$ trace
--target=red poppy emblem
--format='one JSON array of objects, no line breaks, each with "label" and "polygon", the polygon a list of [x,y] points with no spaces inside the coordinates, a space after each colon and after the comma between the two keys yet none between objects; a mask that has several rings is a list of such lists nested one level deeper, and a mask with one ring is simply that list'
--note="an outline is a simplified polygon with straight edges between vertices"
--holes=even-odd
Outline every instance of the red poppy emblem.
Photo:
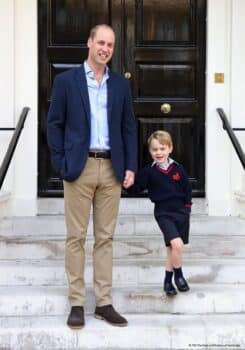
[{"label": "red poppy emblem", "polygon": [[178,181],[180,180],[180,176],[179,172],[177,172],[172,175],[173,180]]}]

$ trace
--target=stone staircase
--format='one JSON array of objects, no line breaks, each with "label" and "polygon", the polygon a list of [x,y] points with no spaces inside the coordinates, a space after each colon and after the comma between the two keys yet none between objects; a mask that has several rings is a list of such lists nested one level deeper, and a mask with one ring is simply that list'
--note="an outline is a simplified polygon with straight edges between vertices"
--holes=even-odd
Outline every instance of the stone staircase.
[{"label": "stone staircase", "polygon": [[162,292],[165,253],[162,236],[152,216],[146,213],[119,214],[114,244],[113,295],[115,307],[127,317],[130,326],[123,328],[113,327],[93,317],[95,303],[92,288],[92,262],[91,257],[93,242],[91,222],[88,231],[85,279],[87,283],[86,318],[86,327],[79,331],[72,331],[65,325],[69,310],[64,263],[65,224],[63,215],[42,215],[35,217],[10,218],[0,221],[0,350],[40,350],[80,349],[85,350],[114,350],[125,349],[129,350],[200,349],[245,349],[245,220],[228,217],[208,217],[207,215],[193,214],[191,220],[191,243],[186,248],[184,256],[184,271],[192,289],[187,293],[179,293],[175,298],[167,298]]}]

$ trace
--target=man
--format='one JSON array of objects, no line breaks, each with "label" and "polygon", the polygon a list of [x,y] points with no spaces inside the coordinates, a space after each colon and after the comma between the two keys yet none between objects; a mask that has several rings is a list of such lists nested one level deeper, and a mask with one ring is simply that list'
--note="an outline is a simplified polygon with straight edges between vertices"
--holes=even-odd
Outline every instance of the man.
[{"label": "man", "polygon": [[48,143],[54,168],[59,172],[64,184],[65,213],[67,230],[66,249],[66,271],[69,287],[69,299],[71,306],[71,310],[67,323],[70,328],[81,328],[85,325],[84,316],[85,287],[84,278],[85,255],[84,248],[91,206],[93,206],[94,243],[93,256],[94,280],[94,288],[96,300],[95,317],[106,321],[117,326],[126,326],[128,321],[115,311],[112,305],[111,291],[112,283],[112,244],[118,210],[121,191],[121,183],[126,189],[134,183],[134,174],[136,170],[136,128],[131,99],[130,91],[127,80],[108,69],[107,64],[112,56],[115,43],[115,34],[110,26],[104,24],[96,26],[91,30],[87,44],[89,50],[87,59],[81,66],[57,75],[54,82],[52,98],[48,116]]}]

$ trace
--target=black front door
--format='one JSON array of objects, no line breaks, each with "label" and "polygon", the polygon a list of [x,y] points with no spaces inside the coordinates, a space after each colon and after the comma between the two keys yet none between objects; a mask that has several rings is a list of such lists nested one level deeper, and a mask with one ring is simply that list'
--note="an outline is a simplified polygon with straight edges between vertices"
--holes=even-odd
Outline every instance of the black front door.
[{"label": "black front door", "polygon": [[38,192],[40,196],[63,196],[62,182],[54,171],[51,166],[46,139],[46,131],[47,113],[50,101],[52,83],[56,74],[80,64],[87,57],[87,50],[86,43],[90,28],[97,23],[108,23],[115,29],[117,39],[114,56],[111,65],[112,69],[130,79],[132,91],[134,108],[138,126],[139,165],[140,167],[149,161],[146,140],[150,133],[158,129],[165,129],[173,135],[174,147],[173,158],[184,165],[192,182],[194,196],[204,196],[205,192],[204,182],[205,116],[204,104],[205,98],[205,27],[206,5],[205,0],[180,0],[176,1],[162,0],[115,0],[111,1],[91,0],[39,0],[39,166]]}]

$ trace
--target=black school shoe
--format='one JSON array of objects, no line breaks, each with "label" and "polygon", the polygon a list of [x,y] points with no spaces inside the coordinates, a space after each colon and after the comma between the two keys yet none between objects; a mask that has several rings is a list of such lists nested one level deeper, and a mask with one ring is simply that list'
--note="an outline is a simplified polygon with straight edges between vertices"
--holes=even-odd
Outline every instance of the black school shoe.
[{"label": "black school shoe", "polygon": [[81,306],[72,306],[67,322],[67,324],[70,328],[75,329],[79,329],[83,328],[85,324],[84,315],[84,308]]},{"label": "black school shoe", "polygon": [[163,286],[164,292],[165,292],[167,296],[174,296],[178,293],[177,292],[175,288],[172,283],[173,282],[168,282],[164,281],[164,288]]},{"label": "black school shoe", "polygon": [[184,277],[177,277],[179,278],[175,278],[175,283],[177,287],[180,292],[185,292],[189,290],[190,289],[188,284]]},{"label": "black school shoe", "polygon": [[115,310],[111,304],[108,305],[107,305],[99,307],[97,306],[94,314],[95,318],[106,321],[112,325],[115,326],[123,327],[128,325],[128,321],[117,312]]}]

